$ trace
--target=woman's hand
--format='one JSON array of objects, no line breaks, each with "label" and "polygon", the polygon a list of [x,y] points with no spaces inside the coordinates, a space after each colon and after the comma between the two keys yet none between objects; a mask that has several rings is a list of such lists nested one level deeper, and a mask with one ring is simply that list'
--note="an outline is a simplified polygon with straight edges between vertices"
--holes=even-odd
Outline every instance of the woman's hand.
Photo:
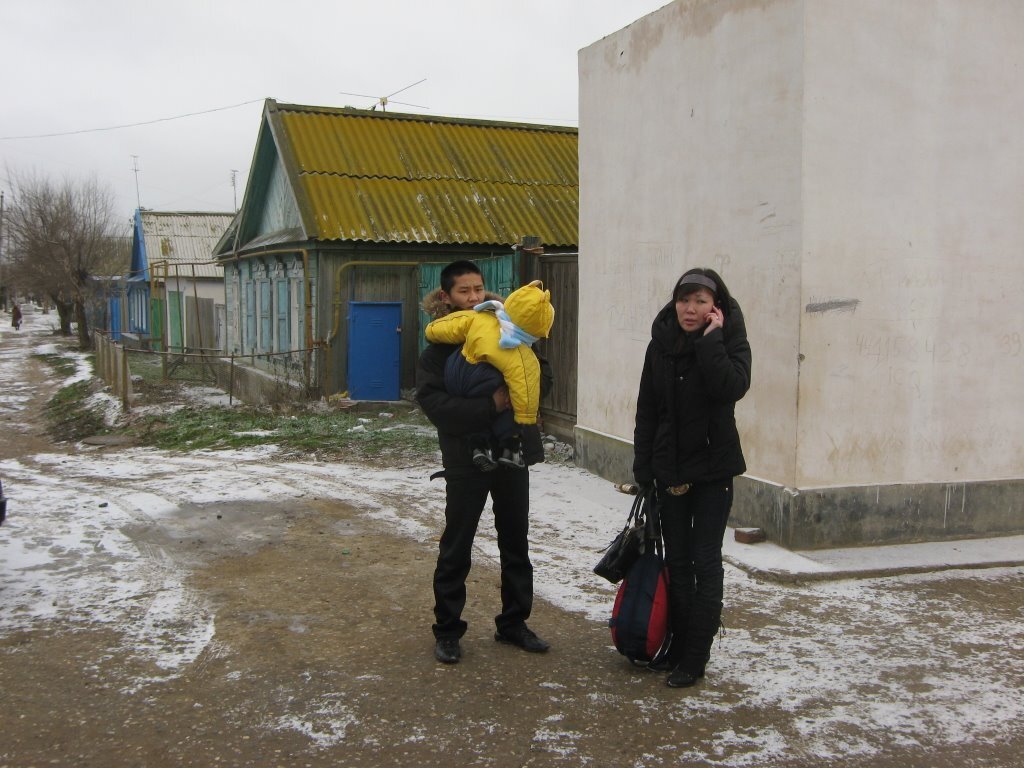
[{"label": "woman's hand", "polygon": [[715,306],[704,318],[707,325],[703,334],[706,335],[716,328],[722,328],[724,324],[724,313],[719,307]]}]

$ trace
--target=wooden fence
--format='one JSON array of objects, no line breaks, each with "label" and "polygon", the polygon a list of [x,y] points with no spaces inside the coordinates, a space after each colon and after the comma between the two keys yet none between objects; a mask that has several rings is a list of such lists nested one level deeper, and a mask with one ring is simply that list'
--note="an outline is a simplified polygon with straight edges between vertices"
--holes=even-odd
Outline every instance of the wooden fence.
[{"label": "wooden fence", "polygon": [[114,395],[119,398],[125,411],[129,409],[132,396],[131,375],[128,363],[128,355],[123,344],[115,343],[106,335],[97,331],[94,335],[95,365],[97,375],[110,387]]}]

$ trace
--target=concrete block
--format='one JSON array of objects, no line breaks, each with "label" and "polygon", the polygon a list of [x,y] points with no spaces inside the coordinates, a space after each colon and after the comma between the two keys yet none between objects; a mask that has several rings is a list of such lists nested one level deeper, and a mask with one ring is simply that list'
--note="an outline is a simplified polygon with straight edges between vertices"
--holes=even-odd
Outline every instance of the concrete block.
[{"label": "concrete block", "polygon": [[746,544],[756,544],[767,540],[767,535],[763,528],[737,528],[734,532],[734,537],[736,542]]}]

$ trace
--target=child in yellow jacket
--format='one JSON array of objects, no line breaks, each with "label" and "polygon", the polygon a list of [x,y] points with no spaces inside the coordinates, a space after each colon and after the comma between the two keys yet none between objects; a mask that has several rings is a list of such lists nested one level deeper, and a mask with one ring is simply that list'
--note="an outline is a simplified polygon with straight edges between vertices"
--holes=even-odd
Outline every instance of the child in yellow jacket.
[{"label": "child in yellow jacket", "polygon": [[544,290],[541,281],[533,281],[511,293],[504,303],[494,300],[484,302],[473,309],[454,312],[432,322],[424,329],[427,340],[434,343],[462,344],[461,354],[450,354],[446,367],[445,384],[450,394],[462,396],[479,396],[491,394],[503,383],[508,386],[512,410],[501,413],[491,428],[499,442],[500,454],[496,464],[490,446],[489,436],[477,436],[470,441],[473,448],[473,462],[484,471],[494,469],[498,463],[518,467],[524,466],[519,436],[522,426],[536,425],[540,399],[540,366],[531,344],[548,336],[554,320],[554,310],[550,302],[550,291]]}]

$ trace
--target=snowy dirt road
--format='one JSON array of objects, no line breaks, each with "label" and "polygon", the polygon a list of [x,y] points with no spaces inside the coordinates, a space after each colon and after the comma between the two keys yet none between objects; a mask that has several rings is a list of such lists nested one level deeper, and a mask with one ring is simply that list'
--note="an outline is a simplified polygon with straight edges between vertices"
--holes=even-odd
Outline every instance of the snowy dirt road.
[{"label": "snowy dirt road", "polygon": [[758,582],[734,566],[727,569],[725,635],[716,643],[707,681],[689,692],[667,689],[663,676],[632,668],[610,648],[605,621],[614,589],[589,573],[596,556],[627,512],[629,500],[600,479],[565,464],[542,465],[532,474],[532,536],[538,599],[531,625],[554,646],[547,656],[529,656],[491,640],[498,598],[493,531],[485,516],[470,584],[464,661],[444,668],[431,657],[430,579],[443,506],[443,486],[427,479],[434,466],[371,466],[280,457],[274,449],[187,453],[50,444],[42,433],[39,409],[58,383],[31,352],[53,342],[45,316],[28,312],[24,329],[0,336],[0,477],[11,500],[9,521],[0,528],[0,689],[4,711],[0,766],[346,765],[635,766],[1018,766],[1024,746],[1024,570],[1009,568],[795,585]]}]

